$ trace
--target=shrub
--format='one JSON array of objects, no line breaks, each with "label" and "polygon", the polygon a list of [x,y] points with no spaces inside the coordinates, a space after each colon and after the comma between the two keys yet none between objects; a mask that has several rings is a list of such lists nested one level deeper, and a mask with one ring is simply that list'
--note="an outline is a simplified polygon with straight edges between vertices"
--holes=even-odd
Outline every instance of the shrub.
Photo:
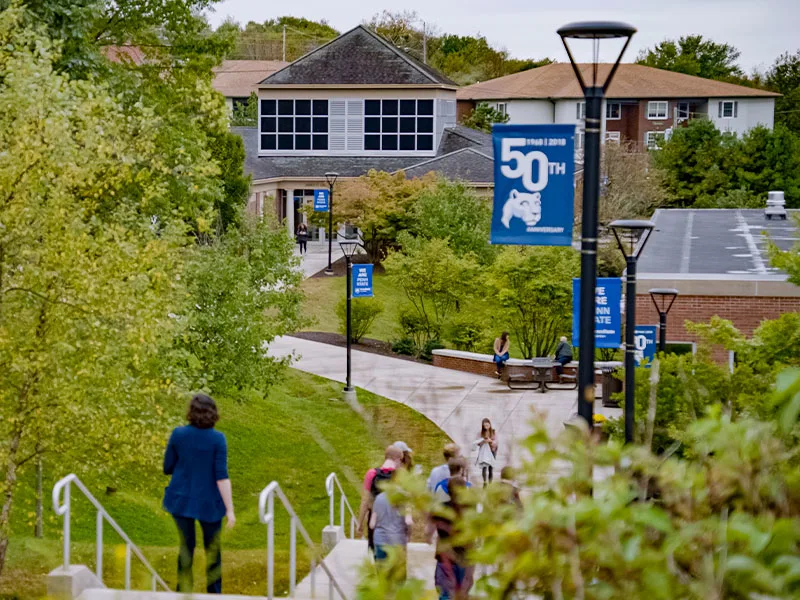
[{"label": "shrub", "polygon": [[405,307],[400,311],[398,322],[402,337],[410,340],[414,344],[415,350],[414,355],[418,355],[420,351],[428,341],[439,337],[439,331],[438,327],[431,327],[419,313],[410,307]]},{"label": "shrub", "polygon": [[[382,302],[374,298],[353,298],[351,308],[351,341],[356,344],[368,333],[377,318],[384,310]],[[346,335],[347,316],[346,311],[346,299],[344,298],[338,302],[335,310],[339,323],[339,331],[342,335]]]},{"label": "shrub", "polygon": [[432,354],[433,350],[445,348],[444,343],[443,345],[439,339],[435,339],[428,341],[421,350],[420,354],[420,358],[429,362],[433,361],[432,360]]},{"label": "shrub", "polygon": [[455,349],[472,352],[479,352],[486,344],[487,338],[485,328],[474,319],[464,315],[460,316],[452,320],[445,329],[446,339],[450,341]]},{"label": "shrub", "polygon": [[417,356],[417,346],[411,338],[405,337],[392,343],[392,351],[397,354],[411,356]]}]

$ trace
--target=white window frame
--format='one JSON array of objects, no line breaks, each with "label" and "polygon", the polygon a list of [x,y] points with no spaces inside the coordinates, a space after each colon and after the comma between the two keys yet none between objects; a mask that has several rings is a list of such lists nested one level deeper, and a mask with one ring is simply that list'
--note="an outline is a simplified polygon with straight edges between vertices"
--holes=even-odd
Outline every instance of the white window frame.
[{"label": "white window frame", "polygon": [[617,145],[621,144],[621,132],[617,131],[605,131],[605,141],[608,143],[613,143]]},{"label": "white window frame", "polygon": [[[727,119],[734,118],[738,118],[738,101],[732,100],[725,100],[719,102],[718,117]],[[729,109],[730,114],[726,114],[727,110],[725,109]]]},{"label": "white window frame", "polygon": [[507,102],[498,102],[495,107],[498,112],[505,116],[509,115],[508,114],[508,107]]},{"label": "white window frame", "polygon": [[669,101],[648,101],[647,110],[647,120],[664,120],[668,118]]},{"label": "white window frame", "polygon": [[690,119],[690,106],[689,102],[678,102],[676,106],[676,117],[678,122]]},{"label": "white window frame", "polygon": [[586,105],[585,101],[581,101],[576,104],[576,120],[585,120],[586,112]]},{"label": "white window frame", "polygon": [[[621,103],[617,102],[608,102],[606,105],[606,120],[621,120]],[[611,108],[614,106],[618,107],[616,112],[617,116],[612,116]]]},{"label": "white window frame", "polygon": [[585,144],[585,132],[581,129],[577,129],[575,133],[575,151],[583,151]]},{"label": "white window frame", "polygon": [[645,145],[648,150],[656,149],[660,149],[657,139],[665,140],[666,135],[664,131],[649,131],[645,133],[645,137],[644,139]]}]

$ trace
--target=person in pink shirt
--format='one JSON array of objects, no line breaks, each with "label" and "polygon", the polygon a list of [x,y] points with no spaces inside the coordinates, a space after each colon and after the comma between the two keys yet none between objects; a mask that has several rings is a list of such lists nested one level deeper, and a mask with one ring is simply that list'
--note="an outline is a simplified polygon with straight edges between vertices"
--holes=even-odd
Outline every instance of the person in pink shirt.
[{"label": "person in pink shirt", "polygon": [[365,475],[362,491],[362,496],[357,523],[357,536],[361,537],[363,533],[363,524],[367,522],[368,536],[368,545],[370,550],[374,550],[373,531],[369,526],[372,506],[376,497],[381,491],[382,484],[390,480],[395,470],[402,465],[403,457],[403,451],[397,447],[392,445],[386,448],[384,462],[380,467],[369,469]]}]

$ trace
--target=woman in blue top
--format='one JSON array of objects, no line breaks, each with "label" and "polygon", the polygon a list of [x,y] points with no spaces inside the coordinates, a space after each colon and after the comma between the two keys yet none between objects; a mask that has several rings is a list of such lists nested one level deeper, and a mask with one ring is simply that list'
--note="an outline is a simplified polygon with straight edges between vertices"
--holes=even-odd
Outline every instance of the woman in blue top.
[{"label": "woman in blue top", "polygon": [[225,435],[213,429],[219,417],[216,405],[213,399],[203,393],[192,397],[187,416],[190,425],[174,428],[165,453],[163,469],[165,474],[173,476],[165,492],[163,506],[173,517],[180,533],[180,548],[178,560],[178,592],[191,593],[193,589],[192,566],[196,535],[195,520],[199,521],[202,531],[207,563],[207,593],[222,593],[220,534],[223,516],[227,519],[227,527],[232,528],[235,523],[231,484],[227,470],[227,447]]}]

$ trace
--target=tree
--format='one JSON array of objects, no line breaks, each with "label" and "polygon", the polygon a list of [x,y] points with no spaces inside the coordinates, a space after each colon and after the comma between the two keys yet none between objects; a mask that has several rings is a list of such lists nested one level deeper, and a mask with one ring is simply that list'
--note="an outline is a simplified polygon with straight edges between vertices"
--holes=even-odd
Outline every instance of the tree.
[{"label": "tree", "polygon": [[[233,59],[266,60],[284,60],[284,53],[286,61],[293,61],[337,36],[339,32],[324,20],[317,21],[289,16],[283,16],[273,19],[269,19],[260,24],[250,20],[244,27],[229,19],[217,29],[217,33],[229,35],[233,41],[232,49],[228,52],[227,57]],[[284,30],[286,43],[284,49]]]},{"label": "tree", "polygon": [[[630,144],[617,144],[606,143],[603,147],[603,171],[608,181],[602,189],[602,202],[600,202],[600,223],[607,224],[618,219],[626,219],[649,218],[653,210],[664,203],[665,194],[660,185],[657,177],[653,176],[651,153],[638,151]],[[576,197],[581,197],[577,190]]]},{"label": "tree", "polygon": [[507,123],[509,119],[509,115],[500,111],[484,102],[480,102],[467,116],[462,119],[462,124],[467,127],[486,132],[491,134],[492,125],[496,123]]},{"label": "tree", "polygon": [[248,98],[246,104],[238,104],[234,106],[231,121],[232,126],[254,127],[257,125],[258,111],[258,100],[256,92],[252,92]]},{"label": "tree", "polygon": [[422,336],[418,347],[422,347],[430,340],[438,339],[447,320],[473,292],[478,266],[473,254],[459,255],[450,246],[447,240],[439,239],[423,240],[413,238],[406,231],[399,237],[403,250],[390,253],[385,262],[386,272],[404,292],[418,321]]},{"label": "tree", "polygon": [[778,92],[783,95],[775,99],[775,121],[784,125],[796,134],[800,136],[800,49],[795,54],[785,53],[778,57],[775,62],[765,75],[764,82],[769,89]]},{"label": "tree", "polygon": [[487,278],[488,295],[502,308],[500,319],[513,334],[525,358],[542,357],[552,353],[560,336],[569,331],[572,306],[572,278],[579,273],[579,255],[571,248],[542,247],[538,248],[517,247],[507,247],[501,250],[490,268]]},{"label": "tree", "polygon": [[487,199],[478,197],[474,192],[461,183],[440,179],[435,184],[424,188],[417,193],[410,210],[413,218],[412,233],[427,239],[446,239],[453,251],[459,254],[473,253],[483,265],[492,261],[495,248],[488,244],[491,221],[491,205]]},{"label": "tree", "polygon": [[719,43],[704,39],[701,35],[681,36],[677,41],[668,39],[659,43],[652,49],[641,50],[636,62],[648,66],[710,79],[725,80],[738,79],[743,77],[743,72],[736,62],[739,58],[740,54],[739,50],[729,44]]},{"label": "tree", "polygon": [[[358,343],[369,332],[378,316],[385,310],[382,302],[375,298],[351,298],[351,342]],[[339,327],[339,331],[343,336],[347,336],[347,313],[346,298],[344,298],[337,303],[335,310],[337,316]]]},{"label": "tree", "polygon": [[230,229],[207,244],[196,248],[187,266],[185,280],[192,303],[187,304],[179,318],[186,324],[177,344],[185,359],[190,379],[188,387],[205,389],[230,397],[240,397],[243,391],[265,392],[276,379],[279,369],[286,362],[266,355],[265,348],[276,337],[301,329],[305,322],[301,315],[302,293],[298,287],[302,277],[292,253],[293,244],[285,229],[271,219],[243,218],[240,227]]}]

